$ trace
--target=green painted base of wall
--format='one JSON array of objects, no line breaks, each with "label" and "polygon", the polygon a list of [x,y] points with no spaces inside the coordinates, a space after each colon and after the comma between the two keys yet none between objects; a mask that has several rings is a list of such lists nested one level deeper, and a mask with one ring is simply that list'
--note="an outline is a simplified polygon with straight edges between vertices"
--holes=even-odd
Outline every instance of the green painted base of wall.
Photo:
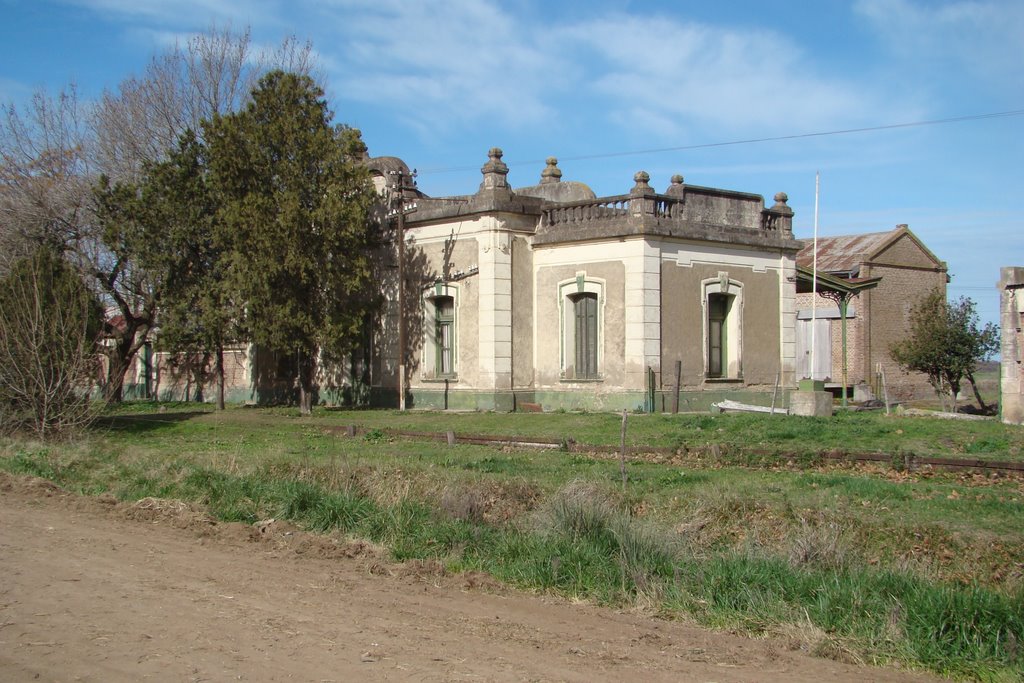
[{"label": "green painted base of wall", "polygon": [[646,394],[642,392],[629,392],[601,394],[592,392],[580,391],[551,391],[539,390],[529,394],[530,398],[523,394],[521,400],[540,404],[545,412],[558,411],[620,412],[624,410],[631,412],[643,411],[646,403]]},{"label": "green painted base of wall", "polygon": [[[202,393],[198,394],[194,391],[187,395],[180,389],[171,390],[161,389],[157,396],[147,395],[146,388],[143,384],[125,384],[123,388],[123,400],[154,400],[164,402],[183,402],[216,403],[216,387],[206,387]],[[225,402],[232,404],[241,404],[255,401],[254,397],[250,389],[240,388],[236,388],[225,391]]]},{"label": "green painted base of wall", "polygon": [[[456,391],[412,389],[408,392],[406,400],[406,409],[512,412],[515,408],[515,396],[512,392]],[[377,407],[398,408],[398,394],[397,390],[377,387],[372,390],[370,397],[370,406]]]},{"label": "green painted base of wall", "polygon": [[[729,389],[718,390],[681,392],[679,402],[679,412],[704,412],[713,410],[713,404],[726,400],[731,400],[752,405],[767,407],[772,407],[773,391],[739,389],[727,390]],[[655,401],[655,412],[671,412],[673,405],[673,399],[672,392],[656,392]],[[788,405],[790,390],[780,388],[775,401],[775,408],[784,410]]]},{"label": "green painted base of wall", "polygon": [[[512,412],[522,403],[540,404],[544,411],[635,412],[644,412],[649,398],[645,392],[600,393],[581,391],[519,391],[491,392],[413,389],[407,396],[407,409]],[[712,410],[712,404],[727,399],[760,406],[772,406],[772,392],[740,389],[713,391],[693,391],[680,393],[679,412],[706,412]],[[348,390],[321,390],[317,396],[318,404],[333,406],[350,406],[357,405],[381,408],[398,408],[398,397],[395,389],[376,387],[363,390],[358,397]],[[267,405],[294,403],[295,397],[261,392],[258,397],[251,389],[235,388],[226,393],[226,402],[235,404],[252,403]],[[671,391],[655,391],[653,412],[667,413],[672,411],[673,397]],[[145,386],[138,384],[125,384],[123,397],[127,400],[145,399]],[[160,391],[159,401],[201,400],[194,395],[186,397],[180,392]],[[776,399],[776,408],[788,407],[790,390],[780,390]],[[214,403],[217,390],[208,388],[201,396],[202,403]]]},{"label": "green painted base of wall", "polygon": [[[598,412],[643,412],[647,408],[648,396],[642,392],[627,392],[608,394],[562,391],[535,391],[527,398],[526,394],[517,394],[518,400],[541,404],[545,412],[560,410],[574,410]],[[741,390],[729,390],[681,392],[678,408],[680,412],[707,412],[712,410],[712,404],[728,399],[754,405],[770,407],[772,403],[772,391]],[[673,408],[673,396],[671,391],[655,391],[653,413],[670,413]],[[776,398],[776,408],[784,408],[788,403],[788,391],[780,390]]]}]

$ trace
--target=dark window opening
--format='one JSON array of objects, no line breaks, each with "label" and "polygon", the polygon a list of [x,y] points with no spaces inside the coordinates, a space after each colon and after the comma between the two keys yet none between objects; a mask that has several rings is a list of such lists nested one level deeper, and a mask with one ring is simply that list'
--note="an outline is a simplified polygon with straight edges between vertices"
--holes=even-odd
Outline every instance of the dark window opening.
[{"label": "dark window opening", "polygon": [[454,318],[454,298],[449,296],[442,296],[434,299],[436,324],[435,341],[437,354],[436,363],[436,371],[438,376],[445,377],[450,377],[455,375]]},{"label": "dark window opening", "polygon": [[598,340],[597,297],[596,293],[580,293],[570,297],[574,310],[574,343],[575,377],[579,379],[598,379]]}]

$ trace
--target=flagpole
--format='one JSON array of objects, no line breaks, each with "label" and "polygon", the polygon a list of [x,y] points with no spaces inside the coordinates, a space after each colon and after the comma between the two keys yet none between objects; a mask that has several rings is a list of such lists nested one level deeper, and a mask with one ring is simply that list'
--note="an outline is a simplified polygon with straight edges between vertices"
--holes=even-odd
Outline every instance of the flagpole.
[{"label": "flagpole", "polygon": [[814,219],[813,248],[812,277],[812,306],[811,349],[810,378],[814,381],[816,344],[816,319],[817,283],[818,240],[819,212],[820,172],[816,171],[815,188]]}]

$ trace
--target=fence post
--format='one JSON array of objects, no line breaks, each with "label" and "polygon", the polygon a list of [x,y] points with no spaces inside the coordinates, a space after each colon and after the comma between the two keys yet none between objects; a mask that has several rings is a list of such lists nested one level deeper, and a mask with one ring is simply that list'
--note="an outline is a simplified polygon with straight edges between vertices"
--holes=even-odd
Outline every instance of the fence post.
[{"label": "fence post", "polygon": [[773,395],[771,407],[771,411],[770,415],[774,416],[775,410],[777,397],[781,374],[781,372],[778,372],[776,380]]},{"label": "fence post", "polygon": [[626,460],[626,440],[627,418],[627,410],[623,408],[622,415],[620,449],[620,468],[623,492],[625,492],[627,483]]},{"label": "fence post", "polygon": [[655,374],[652,367],[648,365],[647,372],[647,382],[648,396],[647,400],[648,412],[653,414],[656,410],[655,395]]},{"label": "fence post", "polygon": [[672,413],[677,415],[679,411],[679,405],[681,386],[681,360],[677,360],[675,364],[675,389],[673,398]]}]

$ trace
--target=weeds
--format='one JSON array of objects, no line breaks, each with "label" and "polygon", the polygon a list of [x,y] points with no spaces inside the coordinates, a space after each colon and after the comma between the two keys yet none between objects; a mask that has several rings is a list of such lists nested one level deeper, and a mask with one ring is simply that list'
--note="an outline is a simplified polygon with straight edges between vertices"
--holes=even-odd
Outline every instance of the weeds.
[{"label": "weeds", "polygon": [[[527,454],[386,440],[382,424],[362,439],[328,439],[307,423],[255,410],[215,415],[182,414],[182,419],[108,432],[82,444],[59,448],[11,440],[0,444],[0,469],[47,478],[69,488],[90,492],[115,491],[123,500],[150,497],[198,502],[217,518],[251,523],[271,517],[289,519],[314,531],[347,534],[387,546],[393,557],[454,570],[485,571],[508,583],[606,604],[690,617],[709,625],[784,635],[805,651],[846,661],[901,661],[956,677],[1012,680],[1020,674],[1024,595],[1013,569],[1024,565],[1018,519],[1024,497],[1017,482],[982,481],[946,476],[893,472],[886,465],[883,476],[846,470],[762,472],[723,465],[633,463],[627,492],[617,490],[617,462],[558,452]],[[729,420],[724,416],[648,417],[630,423],[663,430],[657,438],[733,444],[740,427],[802,444],[818,426],[776,418],[780,424]],[[908,428],[896,436],[890,421],[841,416],[829,430],[865,429],[874,438],[912,437]],[[594,430],[619,429],[616,416],[555,416],[564,435],[587,423]],[[980,451],[997,446],[997,434],[974,439]],[[906,438],[905,452],[921,452],[916,438]],[[1000,568],[1002,578],[989,580],[982,567]],[[389,412],[389,421],[423,419]],[[730,446],[723,459],[745,458]]]},{"label": "weeds", "polygon": [[799,528],[792,533],[789,542],[789,560],[796,567],[818,567],[838,569],[845,565],[846,553],[842,543],[842,531],[840,525],[834,521],[818,522],[811,522],[801,517]]}]

